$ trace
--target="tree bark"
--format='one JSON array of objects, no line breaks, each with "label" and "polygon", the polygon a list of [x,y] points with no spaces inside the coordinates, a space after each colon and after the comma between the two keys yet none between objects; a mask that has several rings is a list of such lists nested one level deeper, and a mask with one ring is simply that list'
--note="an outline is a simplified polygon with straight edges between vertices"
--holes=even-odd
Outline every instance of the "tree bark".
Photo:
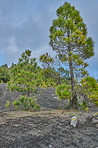
[{"label": "tree bark", "polygon": [[[69,64],[70,70],[71,80],[71,84],[72,92],[74,92],[74,94],[70,102],[71,105],[69,106],[74,109],[78,109],[77,106],[77,95],[75,94],[76,92],[74,90],[74,84],[75,86],[74,81],[74,77],[73,68],[72,61],[73,60],[69,59]],[[70,57],[72,56],[70,55],[69,55]]]},{"label": "tree bark", "polygon": [[[74,91],[74,84],[75,85],[74,81],[74,77],[73,66],[72,61],[71,57],[72,59],[71,48],[71,44],[69,40],[68,46],[68,50],[69,62],[70,73],[71,81],[71,86],[72,92],[74,92],[74,94],[70,102],[71,105],[70,106],[71,108],[76,109],[77,109],[77,96]],[[70,31],[66,32],[68,33],[68,37],[70,37]]]},{"label": "tree bark", "polygon": [[69,64],[70,72],[71,82],[72,92],[74,89],[74,75],[73,70],[72,59],[71,58],[72,56],[70,52],[71,52],[70,42],[69,41],[68,49],[69,55],[68,53],[69,59]]},{"label": "tree bark", "polygon": [[[68,50],[69,62],[70,74],[71,78],[71,82],[72,92],[74,89],[74,77],[73,68],[72,61],[71,57],[72,59],[71,48],[71,42],[69,40],[68,45]],[[70,31],[69,28],[67,33],[68,39],[70,36]]]},{"label": "tree bark", "polygon": [[72,61],[73,60],[69,59],[69,64],[70,70],[71,82],[72,91],[74,91],[74,75],[73,70]]},{"label": "tree bark", "polygon": [[77,104],[77,95],[75,93],[70,103],[70,108],[77,109],[78,109]]}]

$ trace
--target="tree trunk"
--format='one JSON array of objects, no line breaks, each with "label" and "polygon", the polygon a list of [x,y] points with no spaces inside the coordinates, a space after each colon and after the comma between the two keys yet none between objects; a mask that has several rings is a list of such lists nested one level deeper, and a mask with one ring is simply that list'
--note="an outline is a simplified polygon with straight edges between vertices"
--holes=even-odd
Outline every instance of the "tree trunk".
[{"label": "tree trunk", "polygon": [[[73,68],[72,59],[71,46],[71,42],[69,40],[68,45],[68,52],[69,62],[70,74],[71,78],[71,82],[72,92],[74,89],[74,77]],[[69,39],[70,36],[70,30],[68,30],[67,35]]]},{"label": "tree trunk", "polygon": [[74,91],[74,77],[73,70],[72,61],[73,60],[69,59],[69,64],[70,70],[71,82],[72,91]]},{"label": "tree trunk", "polygon": [[71,102],[71,106],[70,107],[74,109],[78,109],[77,106],[77,97],[76,93],[74,89],[75,84],[74,81],[74,75],[73,71],[72,60],[69,60],[70,73],[71,77],[71,84],[72,92],[74,92],[74,96],[73,94],[70,104]]},{"label": "tree trunk", "polygon": [[[74,85],[74,75],[73,68],[72,59],[71,48],[71,44],[69,40],[68,46],[68,50],[69,62],[70,73],[71,81],[71,88],[73,93],[74,91],[74,94],[70,102],[71,103],[70,107],[74,109],[77,109],[77,95],[75,94],[74,87],[75,83]],[[68,37],[70,37],[70,31],[66,32],[68,33]]]},{"label": "tree trunk", "polygon": [[78,109],[77,104],[77,95],[75,94],[70,102],[70,108],[77,109]]},{"label": "tree trunk", "polygon": [[60,85],[61,84],[61,80],[59,75],[58,81]]}]

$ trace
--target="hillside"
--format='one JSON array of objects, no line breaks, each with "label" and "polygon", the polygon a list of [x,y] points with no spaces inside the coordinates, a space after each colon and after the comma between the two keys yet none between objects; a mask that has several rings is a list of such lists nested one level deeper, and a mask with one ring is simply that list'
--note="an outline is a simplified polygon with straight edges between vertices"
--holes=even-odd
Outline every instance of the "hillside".
[{"label": "hillside", "polygon": [[[6,84],[0,84],[0,148],[49,148],[49,144],[50,145],[54,148],[97,148],[98,146],[98,116],[93,115],[98,111],[93,109],[93,112],[87,113],[79,111],[75,111],[69,110],[69,111],[58,109],[60,108],[58,99],[56,95],[55,94],[55,89],[53,88],[48,88],[47,90],[43,90],[43,92],[37,94],[38,102],[42,107],[42,110],[39,112],[20,111],[16,111],[10,106],[7,110],[4,106],[7,100],[11,101],[18,97],[19,93],[14,92],[14,93],[9,92],[6,88]],[[77,117],[78,121],[76,128],[73,128],[70,124],[71,119],[74,115]],[[64,102],[62,102],[60,107],[64,107]]]}]

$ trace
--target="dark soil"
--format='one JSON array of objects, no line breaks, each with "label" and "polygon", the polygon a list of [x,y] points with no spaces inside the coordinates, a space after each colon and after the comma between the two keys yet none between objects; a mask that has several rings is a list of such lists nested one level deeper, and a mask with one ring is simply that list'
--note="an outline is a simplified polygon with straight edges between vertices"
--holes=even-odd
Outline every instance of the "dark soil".
[{"label": "dark soil", "polygon": [[[55,88],[51,88],[43,89],[38,88],[37,93],[38,94],[35,94],[37,101],[38,104],[40,104],[42,110],[46,110],[57,109],[64,108],[65,106],[65,102],[63,100],[59,101],[57,95],[55,93]],[[6,101],[10,101],[10,105],[15,99],[17,99],[20,94],[21,96],[21,93],[17,92],[11,92],[6,89],[6,85],[8,84],[3,84],[5,83],[1,84],[0,85],[0,112],[9,111],[15,110],[15,107],[14,109],[12,105],[11,104],[9,108],[5,108]]]},{"label": "dark soil", "polygon": [[82,114],[81,112],[57,110],[58,108],[63,107],[64,107],[64,103],[62,101],[61,106],[59,106],[59,102],[56,95],[55,94],[55,89],[49,87],[46,91],[45,89],[41,95],[40,92],[37,96],[38,100],[38,103],[42,106],[42,110],[44,110],[45,111],[35,112],[14,111],[14,107],[13,109],[11,105],[7,110],[4,106],[7,100],[12,101],[17,98],[19,94],[15,92],[13,93],[10,92],[5,89],[5,84],[0,84],[0,88],[3,90],[0,90],[0,148],[49,148],[49,144],[51,148],[97,148],[98,146],[98,128],[90,122],[83,124],[78,120],[78,122],[76,128],[73,128],[69,123],[73,115],[77,116],[77,119]]}]

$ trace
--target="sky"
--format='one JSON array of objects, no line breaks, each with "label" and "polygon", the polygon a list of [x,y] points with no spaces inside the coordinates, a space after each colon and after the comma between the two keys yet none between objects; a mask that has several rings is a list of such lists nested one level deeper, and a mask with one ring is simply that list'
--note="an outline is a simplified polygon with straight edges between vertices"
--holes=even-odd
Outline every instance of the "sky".
[{"label": "sky", "polygon": [[87,69],[90,75],[96,78],[98,78],[98,42],[97,38],[98,34],[98,0],[0,0],[0,66],[4,64],[8,64],[9,67],[13,63],[17,63],[18,59],[25,50],[30,49],[32,52],[32,57],[36,57],[38,59],[40,55],[47,52],[52,56],[55,54],[49,44],[50,39],[49,38],[49,28],[51,27],[53,20],[57,18],[56,14],[56,10],[67,1],[79,11],[80,11],[81,18],[82,16],[84,22],[87,26],[88,36],[92,37],[95,43],[95,45],[94,49],[95,55],[88,60],[89,65]]}]

